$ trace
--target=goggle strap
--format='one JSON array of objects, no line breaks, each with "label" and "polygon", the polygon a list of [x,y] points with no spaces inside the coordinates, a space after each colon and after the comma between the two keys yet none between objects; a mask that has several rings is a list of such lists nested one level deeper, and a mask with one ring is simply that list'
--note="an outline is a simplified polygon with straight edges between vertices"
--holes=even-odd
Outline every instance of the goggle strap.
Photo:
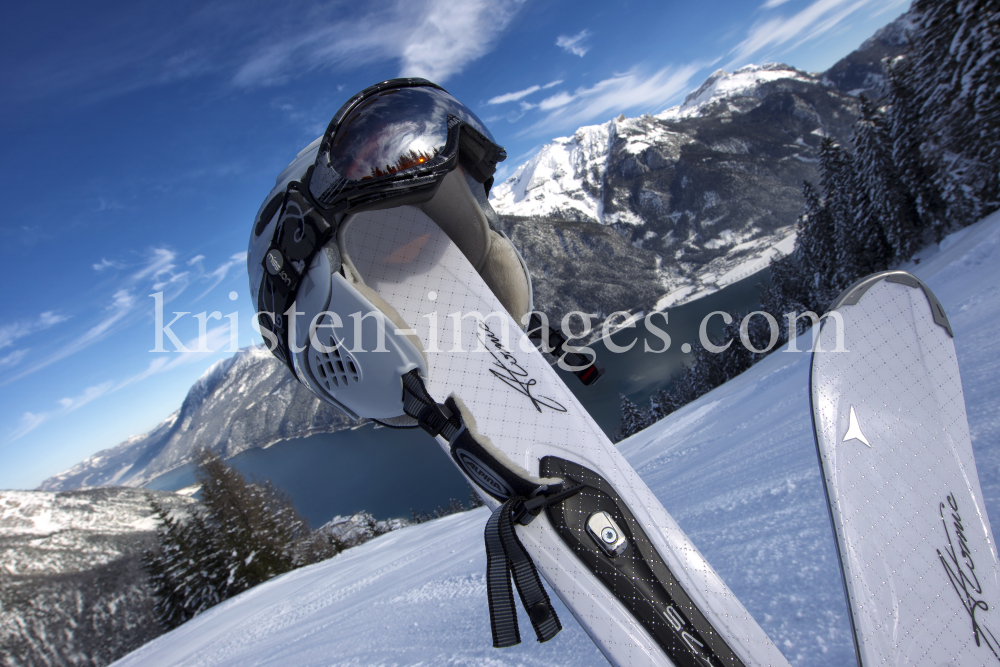
[{"label": "goggle strap", "polygon": [[[284,314],[295,299],[302,276],[307,270],[313,258],[335,233],[337,226],[335,214],[347,208],[347,202],[325,211],[316,203],[309,188],[294,180],[287,186],[279,220],[269,248],[262,262],[264,272],[258,299],[258,313],[271,313],[271,322],[266,324],[258,317],[258,323],[276,335],[278,349],[273,350],[295,374],[294,365],[288,344],[288,331]],[[304,180],[308,183],[313,169],[309,169]]]},{"label": "goggle strap", "polygon": [[478,182],[483,183],[492,177],[496,171],[497,163],[506,159],[505,151],[469,125],[463,124],[461,131],[459,154],[461,166]]}]

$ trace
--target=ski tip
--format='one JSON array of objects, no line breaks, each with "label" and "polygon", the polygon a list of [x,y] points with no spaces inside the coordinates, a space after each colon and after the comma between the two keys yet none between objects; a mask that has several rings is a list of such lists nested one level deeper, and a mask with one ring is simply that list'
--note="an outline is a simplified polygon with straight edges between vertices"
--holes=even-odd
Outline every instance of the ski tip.
[{"label": "ski tip", "polygon": [[890,283],[900,284],[913,288],[922,290],[931,310],[934,321],[948,332],[949,336],[954,337],[952,328],[941,303],[926,284],[918,278],[905,271],[895,270],[897,271],[886,271],[870,275],[856,282],[841,293],[834,301],[829,310],[833,311],[842,307],[856,305],[861,299],[874,285],[883,280]]}]

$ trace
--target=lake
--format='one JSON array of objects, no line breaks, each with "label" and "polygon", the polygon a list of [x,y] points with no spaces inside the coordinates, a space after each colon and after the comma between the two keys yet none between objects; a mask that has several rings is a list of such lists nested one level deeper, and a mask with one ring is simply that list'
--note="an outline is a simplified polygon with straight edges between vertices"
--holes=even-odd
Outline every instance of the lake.
[{"label": "lake", "polygon": [[[252,478],[268,479],[288,493],[296,507],[315,528],[337,515],[347,515],[364,509],[378,518],[410,517],[411,510],[430,512],[454,499],[466,502],[470,490],[465,480],[438,444],[421,430],[378,428],[370,424],[355,429],[286,440],[267,448],[244,451],[227,462]],[[664,342],[641,322],[611,334],[611,344],[621,347],[637,341],[628,352],[611,353],[605,340],[590,345],[607,371],[593,387],[585,387],[570,372],[558,370],[562,378],[604,431],[610,435],[621,421],[620,397],[622,393],[641,406],[647,405],[649,397],[679,374],[692,355],[682,352],[684,342],[697,348],[699,327],[703,317],[714,311],[724,311],[734,315],[759,307],[758,283],[769,281],[769,271],[765,270],[695,301],[668,309],[666,325],[661,315],[653,315],[653,325],[670,335],[670,346],[663,352],[645,352],[644,340],[652,350],[661,350]],[[154,479],[146,487],[163,490],[176,490],[195,483],[192,467],[184,466]],[[724,326],[721,316],[713,317],[707,331],[718,334]]]}]

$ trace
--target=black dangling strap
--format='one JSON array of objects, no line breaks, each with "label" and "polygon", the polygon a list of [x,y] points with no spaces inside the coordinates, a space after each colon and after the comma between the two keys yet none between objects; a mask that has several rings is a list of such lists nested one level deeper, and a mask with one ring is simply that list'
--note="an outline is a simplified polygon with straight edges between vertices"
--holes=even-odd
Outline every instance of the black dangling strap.
[{"label": "black dangling strap", "polygon": [[536,567],[515,533],[514,524],[529,525],[544,507],[558,503],[582,490],[586,486],[578,483],[568,487],[565,481],[540,485],[507,468],[481,443],[468,431],[456,402],[451,398],[443,405],[436,403],[429,394],[419,373],[415,370],[402,376],[404,413],[417,420],[418,425],[432,436],[441,436],[449,443],[452,456],[466,474],[480,489],[502,503],[492,514],[485,529],[488,599],[494,646],[500,648],[520,644],[520,638],[511,585],[511,576],[540,643],[552,639],[562,628],[539,578]]},{"label": "black dangling strap", "polygon": [[521,498],[512,498],[504,503],[493,512],[486,526],[485,535],[487,554],[487,578],[488,598],[494,647],[499,648],[514,646],[521,642],[510,581],[512,575],[523,605],[527,611],[539,642],[550,641],[561,629],[561,625],[541,582],[534,564],[515,533],[513,515],[523,511]]}]

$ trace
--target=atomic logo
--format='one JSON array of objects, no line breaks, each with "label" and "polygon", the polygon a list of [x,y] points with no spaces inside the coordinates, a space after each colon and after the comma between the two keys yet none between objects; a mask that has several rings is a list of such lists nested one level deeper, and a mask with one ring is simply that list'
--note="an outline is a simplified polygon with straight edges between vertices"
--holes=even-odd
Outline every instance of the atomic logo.
[{"label": "atomic logo", "polygon": [[872,446],[861,430],[853,405],[850,409],[849,422],[849,427],[847,432],[844,437],[842,442],[846,442],[850,440],[858,440],[860,441],[870,448],[872,448]]}]

